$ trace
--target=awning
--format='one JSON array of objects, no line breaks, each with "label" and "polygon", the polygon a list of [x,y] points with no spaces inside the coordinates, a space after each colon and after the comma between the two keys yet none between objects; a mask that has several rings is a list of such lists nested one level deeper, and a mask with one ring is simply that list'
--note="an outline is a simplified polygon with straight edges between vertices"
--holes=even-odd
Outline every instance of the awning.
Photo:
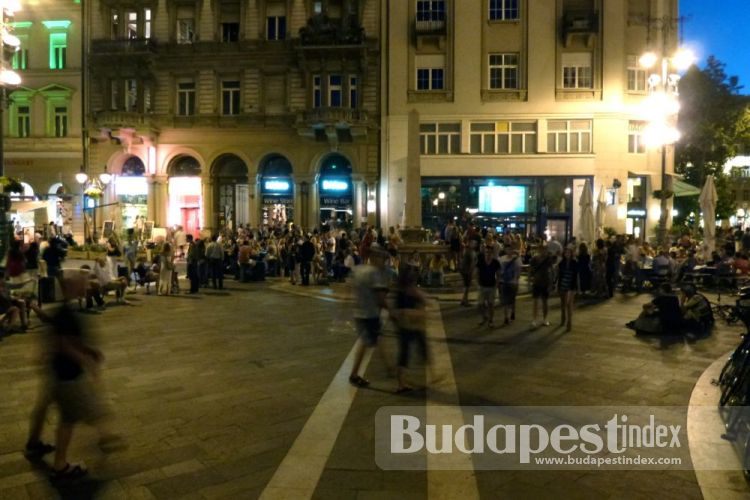
[{"label": "awning", "polygon": [[699,196],[701,192],[701,189],[686,182],[678,179],[673,176],[672,181],[672,186],[675,197]]},{"label": "awning", "polygon": [[11,211],[19,212],[20,213],[27,212],[39,209],[46,208],[48,204],[46,201],[12,201],[11,206]]}]

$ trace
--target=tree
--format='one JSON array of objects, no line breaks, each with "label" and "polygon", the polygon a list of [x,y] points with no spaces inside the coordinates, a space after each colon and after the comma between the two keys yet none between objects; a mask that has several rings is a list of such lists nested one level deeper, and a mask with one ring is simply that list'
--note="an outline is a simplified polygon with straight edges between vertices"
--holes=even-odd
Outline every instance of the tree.
[{"label": "tree", "polygon": [[[742,88],[736,76],[727,76],[724,70],[725,64],[710,55],[703,70],[693,65],[679,82],[681,108],[678,117],[678,128],[683,134],[675,149],[675,169],[678,174],[682,174],[687,182],[701,189],[708,175],[715,175],[718,198],[717,217],[726,219],[736,211],[729,178],[723,173],[723,167],[728,160],[737,154],[739,146],[750,141],[750,101],[739,93]],[[679,211],[674,223],[683,223],[690,212],[700,213],[698,196],[675,198],[675,207]]]}]

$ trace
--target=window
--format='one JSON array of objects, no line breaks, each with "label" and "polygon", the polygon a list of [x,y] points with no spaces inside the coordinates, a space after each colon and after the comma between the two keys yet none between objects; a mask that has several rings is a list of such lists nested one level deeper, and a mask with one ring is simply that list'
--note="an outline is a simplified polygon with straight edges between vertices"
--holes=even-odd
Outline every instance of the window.
[{"label": "window", "polygon": [[239,39],[239,23],[222,23],[221,26],[222,38],[222,42],[237,42]]},{"label": "window", "polygon": [[564,53],[562,56],[563,78],[563,88],[575,89],[578,88],[593,88],[591,61],[591,53]]},{"label": "window", "polygon": [[315,0],[313,3],[313,11],[314,15],[317,15],[322,14],[323,10],[323,4],[322,0]]},{"label": "window", "polygon": [[54,136],[60,138],[67,137],[68,121],[68,116],[67,107],[63,106],[59,107],[54,107]]},{"label": "window", "polygon": [[355,76],[349,76],[349,102],[350,108],[354,109],[358,107],[358,78]]},{"label": "window", "polygon": [[117,39],[119,36],[119,13],[114,9],[111,13],[110,21],[111,39]]},{"label": "window", "polygon": [[323,106],[322,99],[322,79],[320,75],[313,75],[313,108],[319,108]]},{"label": "window", "polygon": [[334,107],[341,107],[343,98],[342,91],[342,84],[343,80],[341,75],[329,75],[328,84],[328,102],[329,106]]},{"label": "window", "polygon": [[489,20],[515,20],[519,19],[519,0],[489,0]]},{"label": "window", "polygon": [[67,38],[67,33],[50,33],[50,52],[49,59],[50,69],[64,69],[66,66]]},{"label": "window", "polygon": [[236,80],[229,81],[222,81],[221,87],[222,97],[222,115],[238,115],[240,108],[240,82]]},{"label": "window", "polygon": [[433,21],[444,22],[446,9],[444,0],[417,0],[416,11],[416,19],[418,22]]},{"label": "window", "polygon": [[126,13],[127,17],[126,34],[127,39],[134,39],[138,38],[138,13],[134,11],[130,11]]},{"label": "window", "polygon": [[178,19],[177,24],[177,44],[191,44],[195,41],[194,18],[186,18],[184,19]]},{"label": "window", "polygon": [[417,90],[440,90],[444,89],[444,68],[417,68]]},{"label": "window", "polygon": [[592,150],[591,140],[592,134],[592,124],[591,120],[551,120],[547,122],[548,134],[548,141],[547,148],[549,153],[590,153]]},{"label": "window", "polygon": [[30,135],[31,124],[30,123],[30,109],[29,105],[19,105],[17,108],[17,136],[21,138],[28,138]]},{"label": "window", "polygon": [[11,61],[12,69],[17,70],[26,70],[28,67],[28,40],[27,36],[23,35],[18,37],[21,43],[17,50],[14,53]]},{"label": "window", "polygon": [[151,9],[145,7],[144,12],[144,27],[143,34],[144,38],[151,38]]},{"label": "window", "polygon": [[195,89],[195,83],[192,81],[188,82],[179,82],[177,91],[178,107],[178,115],[183,116],[193,116],[195,113],[195,98],[196,94]]},{"label": "window", "polygon": [[628,146],[628,153],[645,153],[645,146],[643,136],[643,131],[645,127],[645,123],[641,121],[629,121]]},{"label": "window", "polygon": [[138,103],[138,87],[136,79],[126,79],[125,82],[125,107],[126,111],[136,111]]},{"label": "window", "polygon": [[489,54],[489,89],[518,89],[518,54]]},{"label": "window", "polygon": [[536,149],[536,124],[532,122],[513,122],[502,121],[498,122],[486,122],[472,123],[470,131],[470,150],[472,154],[527,154],[534,153]]},{"label": "window", "polygon": [[641,67],[636,56],[627,56],[627,90],[635,92],[646,92],[646,69]]},{"label": "window", "polygon": [[420,152],[424,155],[436,155],[459,154],[461,145],[461,123],[424,123],[420,125]]},{"label": "window", "polygon": [[286,38],[286,16],[269,16],[267,19],[267,40],[282,40]]}]

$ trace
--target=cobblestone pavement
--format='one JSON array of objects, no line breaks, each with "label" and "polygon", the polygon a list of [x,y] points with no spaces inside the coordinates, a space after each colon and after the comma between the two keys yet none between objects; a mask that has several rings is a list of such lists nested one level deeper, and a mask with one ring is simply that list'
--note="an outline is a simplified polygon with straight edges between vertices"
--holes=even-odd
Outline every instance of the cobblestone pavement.
[{"label": "cobblestone pavement", "polygon": [[[224,291],[206,290],[198,296],[130,296],[134,307],[112,306],[101,314],[85,316],[107,358],[103,374],[104,388],[116,415],[115,428],[125,436],[129,446],[125,451],[103,456],[95,447],[96,433],[87,427],[76,431],[70,457],[84,460],[91,470],[90,478],[76,485],[53,488],[43,470],[31,466],[21,454],[38,382],[36,361],[43,328],[38,324],[31,332],[4,337],[0,346],[0,498],[256,498],[264,491],[301,432],[309,436],[307,422],[342,371],[355,339],[344,292],[290,286],[279,281],[241,285],[229,280]],[[433,350],[443,350],[455,376],[456,398],[464,405],[687,405],[694,384],[705,368],[736,344],[738,330],[719,325],[712,337],[691,342],[636,338],[623,324],[634,317],[647,297],[618,297],[602,304],[581,304],[571,334],[554,327],[529,330],[529,300],[520,300],[518,321],[508,328],[477,328],[477,312],[445,301],[436,317],[445,329],[445,338],[433,341]],[[435,396],[420,390],[407,397],[393,394],[395,383],[375,356],[367,370],[373,389],[350,391],[351,407],[343,409],[343,424],[322,463],[322,473],[307,496],[318,498],[433,498],[452,483],[455,473],[440,471],[420,472],[384,471],[375,466],[373,414],[384,405],[424,405]],[[698,498],[702,497],[693,472],[669,470],[655,472],[613,471],[477,471],[472,479],[481,498]],[[390,360],[395,354],[395,338],[387,334],[383,343]],[[45,435],[51,440],[57,413],[52,410]]]}]

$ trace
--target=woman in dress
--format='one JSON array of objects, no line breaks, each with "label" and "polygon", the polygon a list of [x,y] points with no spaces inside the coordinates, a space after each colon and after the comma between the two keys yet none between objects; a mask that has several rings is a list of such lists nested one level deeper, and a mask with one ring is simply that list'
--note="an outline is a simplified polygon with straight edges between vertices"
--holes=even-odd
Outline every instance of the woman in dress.
[{"label": "woman in dress", "polygon": [[604,243],[604,240],[600,238],[596,242],[596,247],[593,253],[592,260],[592,271],[593,291],[597,297],[603,298],[608,296],[608,292],[606,278],[606,272],[607,250]]},{"label": "woman in dress", "polygon": [[174,270],[174,254],[172,247],[169,243],[164,243],[160,257],[160,267],[158,293],[160,295],[170,295],[172,292],[172,274]]}]

